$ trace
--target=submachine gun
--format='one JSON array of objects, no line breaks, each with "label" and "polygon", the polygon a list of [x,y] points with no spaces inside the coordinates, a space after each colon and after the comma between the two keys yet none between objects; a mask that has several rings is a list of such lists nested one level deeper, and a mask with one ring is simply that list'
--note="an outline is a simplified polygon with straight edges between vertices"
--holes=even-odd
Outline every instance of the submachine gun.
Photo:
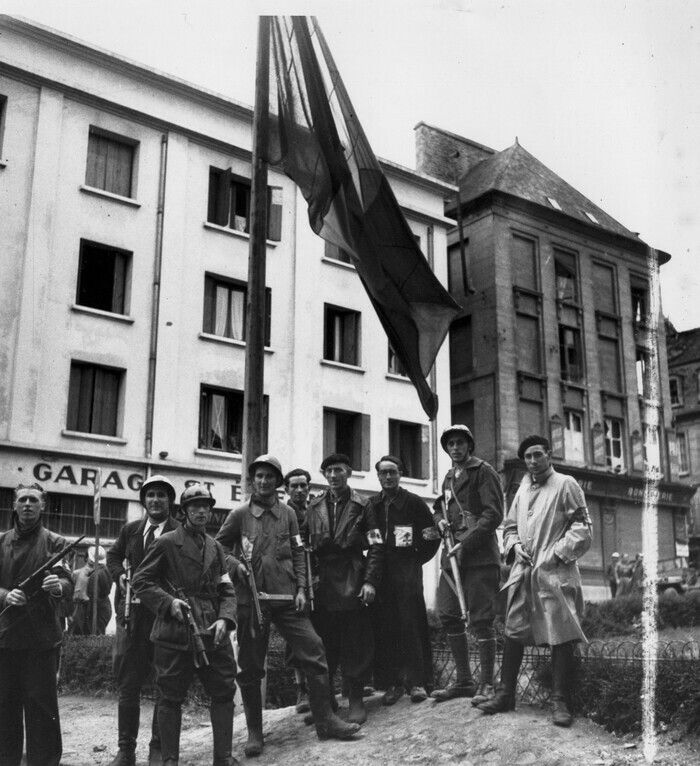
[{"label": "submachine gun", "polygon": [[[66,545],[62,550],[51,557],[36,570],[14,587],[23,591],[28,601],[37,596],[41,591],[42,582],[55,566],[57,566],[68,553],[77,547],[80,542],[85,538],[85,534],[74,541]],[[0,618],[13,609],[13,605],[7,605],[0,613]]]},{"label": "submachine gun", "polygon": [[[247,572],[248,585],[252,596],[258,627],[261,631],[263,624],[263,616],[260,603],[260,598],[254,576],[252,560],[252,550],[247,551],[245,545],[241,545],[241,553]],[[252,637],[256,635],[255,623],[251,620],[250,630]]]},{"label": "submachine gun", "polygon": [[191,635],[193,659],[195,667],[198,668],[209,665],[209,662],[205,647],[193,614],[192,608],[188,598],[183,589],[175,586],[172,582],[168,581],[168,586],[176,597],[185,603],[183,610],[189,629]]}]

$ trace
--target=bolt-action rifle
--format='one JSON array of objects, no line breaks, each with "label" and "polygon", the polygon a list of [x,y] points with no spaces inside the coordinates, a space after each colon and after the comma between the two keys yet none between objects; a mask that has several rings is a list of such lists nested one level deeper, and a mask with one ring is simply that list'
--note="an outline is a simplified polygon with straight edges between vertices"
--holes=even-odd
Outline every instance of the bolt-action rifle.
[{"label": "bolt-action rifle", "polygon": [[127,562],[125,573],[125,595],[124,618],[124,624],[127,629],[129,628],[129,622],[131,614],[132,598],[132,586],[131,582],[132,574],[132,569],[131,564]]},{"label": "bolt-action rifle", "polygon": [[209,661],[199,629],[194,618],[192,608],[188,598],[183,589],[176,586],[168,580],[168,586],[173,592],[173,594],[185,604],[182,608],[191,634],[193,658],[195,667],[198,668],[209,665]]},{"label": "bolt-action rifle", "polygon": [[[242,544],[241,551],[247,574],[248,585],[250,589],[255,611],[258,626],[262,631],[263,621],[263,617],[260,602],[259,594],[255,580],[252,561],[252,550],[248,553]],[[256,635],[255,625],[252,619],[250,628],[252,637]]]},{"label": "bolt-action rifle", "polygon": [[311,548],[308,546],[304,546],[307,580],[307,594],[310,610],[310,611],[314,612],[314,594],[313,579],[311,555]]},{"label": "bolt-action rifle", "polygon": [[[23,591],[28,601],[40,593],[42,582],[55,566],[59,564],[65,556],[79,544],[85,537],[84,535],[71,543],[68,543],[62,550],[51,557],[36,570],[18,584],[15,588]],[[14,605],[7,605],[0,613],[0,618],[13,608]]]}]

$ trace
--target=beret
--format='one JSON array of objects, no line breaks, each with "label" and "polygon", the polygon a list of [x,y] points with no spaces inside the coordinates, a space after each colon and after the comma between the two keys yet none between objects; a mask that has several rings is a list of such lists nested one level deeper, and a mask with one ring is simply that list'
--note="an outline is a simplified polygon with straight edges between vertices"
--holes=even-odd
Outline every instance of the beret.
[{"label": "beret", "polygon": [[333,464],[341,463],[351,467],[351,461],[349,457],[345,454],[341,453],[333,453],[325,458],[321,464],[320,470],[324,472],[327,467]]},{"label": "beret", "polygon": [[518,449],[518,456],[521,460],[524,459],[524,452],[530,447],[536,445],[542,445],[546,451],[550,451],[550,444],[547,438],[537,435],[530,435],[521,442]]}]

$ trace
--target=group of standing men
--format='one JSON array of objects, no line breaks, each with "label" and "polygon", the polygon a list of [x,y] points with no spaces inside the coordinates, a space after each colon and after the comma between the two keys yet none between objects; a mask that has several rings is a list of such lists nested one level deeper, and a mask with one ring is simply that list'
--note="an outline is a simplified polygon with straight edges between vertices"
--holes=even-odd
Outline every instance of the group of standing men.
[{"label": "group of standing men", "polygon": [[[504,519],[503,491],[495,469],[473,455],[474,440],[468,426],[453,425],[442,434],[441,445],[453,461],[431,515],[423,500],[399,486],[403,468],[400,458],[386,454],[375,465],[382,492],[367,500],[349,487],[350,459],[342,454],[328,455],[320,466],[329,488],[309,500],[310,474],[301,468],[284,475],[278,459],[264,454],[247,466],[252,497],[229,513],[215,539],[206,534],[215,500],[203,484],[190,485],[180,496],[181,524],[172,517],[176,490],[164,476],[150,476],[139,490],[146,517],[126,524],[107,556],[107,566],[117,586],[114,667],[118,688],[118,753],[111,766],[133,766],[139,727],[140,691],[152,665],[155,670],[157,697],[151,730],[149,765],[177,766],[182,705],[195,672],[209,695],[215,766],[230,766],[235,678],[240,685],[248,733],[245,756],[258,756],[264,749],[261,688],[271,623],[284,637],[300,689],[300,711],[306,695],[318,738],[351,739],[368,717],[362,694],[368,679],[385,691],[384,704],[393,705],[406,692],[413,703],[425,700],[432,687],[432,665],[422,582],[422,564],[431,559],[444,537],[437,610],[457,668],[454,683],[431,694],[437,702],[467,696],[485,714],[512,710],[524,644],[552,645],[554,724],[570,725],[568,683],[575,642],[584,638],[580,628],[581,584],[576,561],[590,546],[591,528],[583,494],[574,480],[553,470],[548,439],[535,435],[521,442],[519,454],[528,468],[503,525],[506,562],[512,564],[507,589],[506,639],[500,686],[492,687],[497,638],[493,629],[501,560],[495,532]],[[0,536],[0,607],[29,615],[24,630],[34,629],[30,637],[0,628],[0,763],[18,766],[22,750],[22,704],[26,709],[28,766],[57,766],[61,756],[55,681],[56,648],[60,643],[56,601],[70,597],[72,579],[61,567],[45,575],[30,605],[16,583],[65,543],[40,525],[43,489],[19,487],[15,496],[15,529]],[[480,674],[477,682],[471,675],[466,629],[467,614],[478,643]],[[350,705],[341,719],[332,681],[339,668]],[[228,635],[237,630],[238,669]],[[277,490],[285,484],[290,504],[281,503]],[[30,688],[18,706],[17,688]],[[37,653],[45,664],[30,669]]]}]

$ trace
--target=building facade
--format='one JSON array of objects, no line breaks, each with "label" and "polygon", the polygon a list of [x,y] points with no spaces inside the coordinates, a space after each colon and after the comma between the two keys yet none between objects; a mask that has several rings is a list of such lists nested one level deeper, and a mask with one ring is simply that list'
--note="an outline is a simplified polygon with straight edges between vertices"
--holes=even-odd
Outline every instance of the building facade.
[{"label": "building facade", "polygon": [[[67,535],[92,534],[92,486],[101,471],[103,540],[112,540],[125,520],[139,517],[138,490],[147,474],[166,474],[180,491],[194,479],[208,483],[216,499],[216,523],[241,499],[241,446],[251,162],[252,108],[34,24],[9,17],[0,18],[0,208],[4,299],[0,305],[2,384],[0,391],[0,523],[8,526],[13,486],[38,480],[50,492],[49,526]],[[325,453],[347,451],[354,465],[353,487],[368,494],[379,489],[372,465],[387,451],[402,454],[408,466],[405,486],[430,501],[447,466],[436,437],[450,421],[448,344],[438,354],[432,380],[442,404],[436,423],[428,424],[411,383],[402,373],[352,264],[311,232],[304,200],[287,177],[270,171],[266,306],[265,395],[267,443],[286,468],[307,467],[318,487],[323,481],[318,468]],[[444,216],[444,203],[454,186],[384,160],[382,165],[410,225],[439,278],[446,282],[446,236],[452,222]]]},{"label": "building facade", "polygon": [[516,143],[500,152],[421,122],[416,129],[417,169],[459,184],[459,203],[454,197],[445,214],[462,222],[448,236],[449,290],[464,308],[450,332],[452,419],[472,426],[479,455],[501,470],[508,501],[512,498],[525,469],[517,458],[518,443],[530,433],[549,435],[557,469],[573,475],[585,490],[595,531],[594,544],[580,562],[587,599],[607,596],[605,566],[614,550],[634,556],[642,550],[642,507],[645,467],[660,475],[658,511],[658,558],[672,558],[684,543],[689,490],[679,482],[667,368],[664,324],[650,321],[651,284],[669,255],[652,250],[633,233],[606,214]]},{"label": "building facade", "polygon": [[[700,484],[700,328],[678,332],[667,322],[668,365],[670,400],[672,408],[678,454],[679,480],[689,484],[695,491]],[[696,490],[692,498],[688,521],[689,559],[700,572],[700,498]]]}]

